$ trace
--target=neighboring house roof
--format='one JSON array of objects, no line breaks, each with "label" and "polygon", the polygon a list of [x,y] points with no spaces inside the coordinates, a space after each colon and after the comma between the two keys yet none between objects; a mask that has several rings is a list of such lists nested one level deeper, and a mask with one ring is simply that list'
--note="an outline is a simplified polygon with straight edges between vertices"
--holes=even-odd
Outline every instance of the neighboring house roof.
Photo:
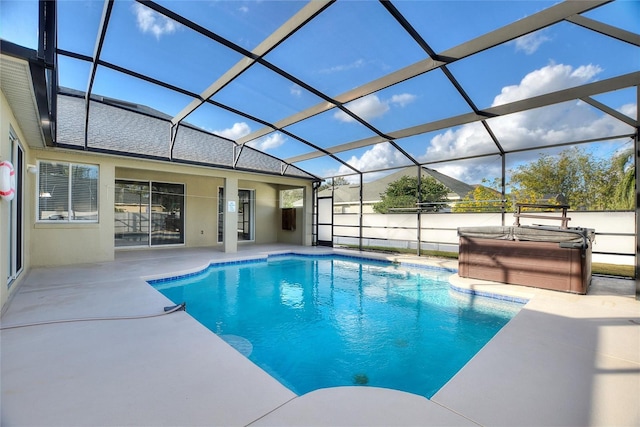
[{"label": "neighboring house roof", "polygon": [[460,198],[464,198],[468,194],[474,191],[475,187],[474,185],[470,185],[451,177],[441,173],[433,169],[423,168],[426,172],[449,189],[449,190]]},{"label": "neighboring house roof", "polygon": [[[374,181],[364,184],[362,195],[363,203],[373,203],[378,202],[390,183],[394,182],[404,176],[416,176],[416,170],[412,167],[408,167]],[[473,192],[475,187],[451,177],[426,167],[422,167],[423,177],[432,177],[449,189],[451,193],[450,197],[464,198],[468,193]],[[334,203],[346,203],[360,201],[360,186],[355,184],[347,185],[336,186],[333,192]],[[331,187],[320,192],[318,196],[331,196]]]}]

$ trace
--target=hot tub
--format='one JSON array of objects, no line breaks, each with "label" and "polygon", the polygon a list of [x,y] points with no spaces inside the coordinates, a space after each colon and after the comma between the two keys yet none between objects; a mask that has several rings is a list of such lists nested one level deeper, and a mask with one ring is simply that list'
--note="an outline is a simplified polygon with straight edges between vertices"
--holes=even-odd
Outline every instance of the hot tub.
[{"label": "hot tub", "polygon": [[467,227],[457,228],[460,242],[458,268],[460,277],[479,279],[580,294],[586,294],[591,281],[591,248],[595,233],[593,229],[579,228],[561,228],[541,226],[499,226],[495,227]]}]

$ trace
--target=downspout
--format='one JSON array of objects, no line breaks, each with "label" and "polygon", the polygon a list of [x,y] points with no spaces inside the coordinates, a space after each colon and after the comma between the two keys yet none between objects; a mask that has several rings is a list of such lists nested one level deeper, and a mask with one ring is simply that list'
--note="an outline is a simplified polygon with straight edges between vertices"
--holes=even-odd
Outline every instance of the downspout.
[{"label": "downspout", "polygon": [[318,216],[319,212],[318,205],[318,190],[320,186],[320,182],[314,181],[312,184],[312,246],[318,246]]}]

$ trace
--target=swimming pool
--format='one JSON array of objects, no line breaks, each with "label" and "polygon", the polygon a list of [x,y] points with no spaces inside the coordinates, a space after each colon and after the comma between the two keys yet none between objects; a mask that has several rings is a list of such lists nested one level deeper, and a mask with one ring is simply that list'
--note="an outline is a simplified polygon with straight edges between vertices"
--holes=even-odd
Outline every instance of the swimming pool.
[{"label": "swimming pool", "polygon": [[152,285],[175,303],[186,302],[187,312],[297,394],[303,394],[320,388],[351,385],[364,385],[391,388],[431,397],[499,331],[521,308],[522,304],[460,293],[450,288],[448,278],[453,271],[436,268],[407,268],[392,263],[340,256],[312,256],[286,255],[260,260],[212,265],[201,273],[175,278],[150,281]]}]

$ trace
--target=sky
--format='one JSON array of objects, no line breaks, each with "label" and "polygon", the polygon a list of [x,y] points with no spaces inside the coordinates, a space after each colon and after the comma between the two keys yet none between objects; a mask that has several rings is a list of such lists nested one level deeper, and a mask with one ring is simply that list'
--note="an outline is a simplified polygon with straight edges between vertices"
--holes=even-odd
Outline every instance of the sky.
[{"label": "sky", "polygon": [[[562,22],[448,65],[448,69],[480,109],[630,73],[640,71],[640,47],[598,34],[569,22]],[[265,56],[265,60],[313,88],[333,98],[383,76],[429,57],[377,1],[339,0]],[[100,59],[199,94],[241,59],[241,55],[131,0],[116,0]],[[633,128],[586,103],[577,101],[486,120],[505,150],[516,150],[534,144],[541,149],[507,156],[507,167],[513,168],[537,158],[546,146],[634,132]],[[441,54],[469,40],[554,5],[549,1],[401,1],[392,2],[433,50]],[[472,111],[441,70],[435,70],[346,104],[347,108],[385,134]],[[244,49],[252,50],[306,4],[298,1],[171,0],[157,2]],[[501,162],[489,134],[481,124],[476,123],[396,140],[397,145],[420,162],[432,162],[429,167],[472,184],[500,176]],[[318,95],[256,63],[211,99],[272,123],[324,102]],[[93,90],[96,94],[146,105],[171,116],[178,114],[193,98],[131,77],[105,67],[98,67]],[[103,1],[63,0],[58,2],[59,29],[58,48],[93,56]],[[289,126],[285,130],[322,149],[371,137],[376,134],[340,110],[334,109]],[[37,2],[29,0],[0,0],[0,37],[26,47],[37,47]],[[208,104],[192,112],[185,121],[234,141],[264,127],[259,123]],[[341,160],[360,170],[368,171],[413,165],[410,160],[390,144],[385,143],[336,154]],[[640,33],[640,1],[618,0],[583,15],[634,33]],[[273,132],[248,144],[282,159],[308,153],[312,148],[281,132]],[[60,85],[83,91],[88,86],[89,63],[59,55]],[[593,97],[597,100],[631,117],[636,117],[637,94],[629,89]],[[295,165],[320,177],[352,173],[350,168],[326,156]],[[630,145],[630,139],[581,145],[594,156],[607,156]],[[477,159],[446,163],[447,158],[490,155]],[[380,174],[367,173],[365,180],[375,179]],[[561,148],[546,151],[553,155]]]}]

